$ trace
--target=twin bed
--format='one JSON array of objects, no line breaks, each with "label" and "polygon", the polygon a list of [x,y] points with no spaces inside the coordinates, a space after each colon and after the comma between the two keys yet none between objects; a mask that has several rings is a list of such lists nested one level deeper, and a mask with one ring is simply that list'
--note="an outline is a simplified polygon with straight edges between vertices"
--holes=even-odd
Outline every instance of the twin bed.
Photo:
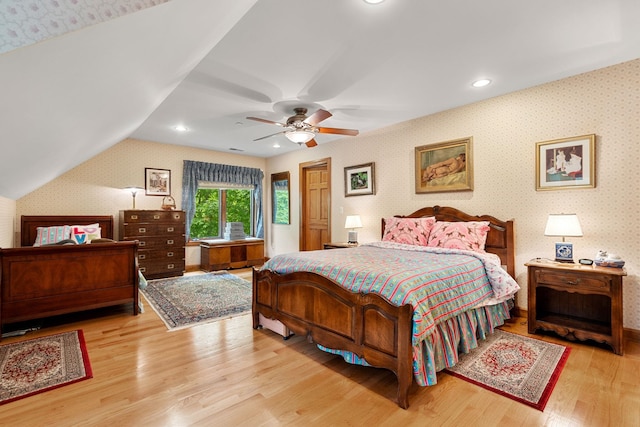
[{"label": "twin bed", "polygon": [[[131,303],[134,316],[138,313],[138,287],[137,242],[113,242],[113,216],[21,216],[21,247],[0,249],[0,325],[109,306]],[[102,238],[89,244],[49,245],[33,247],[39,228],[56,228],[63,225],[89,226],[97,223]]]},{"label": "twin bed", "polygon": [[347,362],[384,368],[394,372],[398,380],[397,403],[402,408],[408,408],[408,393],[413,381],[423,386],[436,384],[436,372],[456,364],[459,352],[466,352],[508,319],[514,296],[519,288],[515,280],[514,230],[513,221],[502,221],[488,215],[472,216],[453,208],[435,206],[421,209],[411,214],[382,220],[383,241],[352,248],[304,252],[275,256],[253,273],[253,328],[260,327],[260,316],[280,321],[297,335],[305,336],[322,350],[341,355]]}]

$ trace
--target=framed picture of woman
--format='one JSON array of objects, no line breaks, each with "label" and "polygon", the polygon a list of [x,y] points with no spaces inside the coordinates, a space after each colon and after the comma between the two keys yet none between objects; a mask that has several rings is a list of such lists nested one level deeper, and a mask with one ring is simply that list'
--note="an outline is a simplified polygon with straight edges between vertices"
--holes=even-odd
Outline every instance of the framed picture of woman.
[{"label": "framed picture of woman", "polygon": [[472,137],[417,147],[415,149],[415,193],[443,192],[473,190]]}]

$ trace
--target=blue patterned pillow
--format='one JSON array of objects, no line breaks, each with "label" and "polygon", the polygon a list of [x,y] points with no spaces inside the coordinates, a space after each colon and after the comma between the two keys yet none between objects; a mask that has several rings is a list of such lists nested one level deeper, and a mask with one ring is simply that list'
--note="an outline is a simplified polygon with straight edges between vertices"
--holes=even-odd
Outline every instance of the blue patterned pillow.
[{"label": "blue patterned pillow", "polygon": [[71,227],[68,225],[64,225],[60,226],[42,227],[37,227],[37,234],[36,239],[33,246],[39,246],[56,243],[70,238],[71,231]]}]

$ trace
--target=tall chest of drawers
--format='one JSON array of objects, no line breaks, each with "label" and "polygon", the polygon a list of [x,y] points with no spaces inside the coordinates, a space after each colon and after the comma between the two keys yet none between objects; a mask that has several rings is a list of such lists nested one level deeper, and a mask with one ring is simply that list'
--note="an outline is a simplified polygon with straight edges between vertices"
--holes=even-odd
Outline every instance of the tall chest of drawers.
[{"label": "tall chest of drawers", "polygon": [[183,275],[185,268],[185,211],[149,210],[122,210],[119,216],[119,240],[139,240],[138,259],[140,270],[146,278],[153,279],[177,276]]}]

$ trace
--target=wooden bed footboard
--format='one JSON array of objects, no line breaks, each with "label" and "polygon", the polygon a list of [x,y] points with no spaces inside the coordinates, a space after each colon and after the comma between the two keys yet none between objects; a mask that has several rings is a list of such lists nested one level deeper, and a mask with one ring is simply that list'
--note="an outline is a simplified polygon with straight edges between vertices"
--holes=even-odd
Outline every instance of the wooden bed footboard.
[{"label": "wooden bed footboard", "polygon": [[5,324],[127,303],[133,303],[133,315],[138,315],[138,278],[137,251],[138,241],[130,242],[60,246],[27,247],[0,249],[0,328]]},{"label": "wooden bed footboard", "polygon": [[269,270],[262,271],[253,269],[253,328],[259,328],[259,314],[267,318],[279,320],[297,335],[306,336],[308,340],[329,348],[349,351],[364,359],[373,366],[388,369],[396,374],[398,381],[397,402],[399,406],[406,409],[408,405],[408,393],[413,381],[412,354],[412,317],[413,311],[411,305],[395,306],[379,295],[350,292],[331,280],[312,272],[298,272],[281,275]]}]

